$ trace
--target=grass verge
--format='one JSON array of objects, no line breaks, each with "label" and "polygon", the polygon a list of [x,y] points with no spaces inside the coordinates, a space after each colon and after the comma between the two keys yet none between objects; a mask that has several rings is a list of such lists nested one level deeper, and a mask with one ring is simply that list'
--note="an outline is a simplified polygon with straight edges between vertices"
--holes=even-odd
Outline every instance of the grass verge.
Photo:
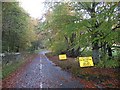
[{"label": "grass verge", "polygon": [[58,56],[55,56],[51,53],[47,53],[46,55],[49,59],[50,60],[58,66],[62,68],[62,69],[71,73],[75,76],[81,78],[85,80],[94,82],[96,84],[101,86],[101,85],[105,87],[112,88],[110,87],[114,88],[118,88],[118,87],[120,88],[119,82],[120,78],[120,74],[119,72],[120,68],[100,68],[95,66],[93,67],[87,67],[81,68],[79,65],[78,60],[74,58],[69,58],[68,56],[67,60],[62,61],[60,60],[59,60]]},{"label": "grass verge", "polygon": [[2,77],[3,79],[13,72],[19,68],[17,67],[19,67],[25,62],[23,61],[19,62],[16,62],[6,66],[3,68],[2,69]]},{"label": "grass verge", "polygon": [[3,67],[2,68],[2,79],[4,79],[8,76],[15,71],[20,67],[26,62],[29,60],[28,57],[30,58],[32,55],[33,54],[28,54],[26,55],[25,55],[23,59],[15,62],[11,64],[6,65]]}]

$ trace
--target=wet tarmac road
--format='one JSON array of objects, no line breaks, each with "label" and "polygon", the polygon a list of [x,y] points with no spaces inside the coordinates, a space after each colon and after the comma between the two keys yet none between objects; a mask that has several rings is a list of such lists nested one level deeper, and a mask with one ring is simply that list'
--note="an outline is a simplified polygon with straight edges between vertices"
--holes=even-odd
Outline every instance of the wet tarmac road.
[{"label": "wet tarmac road", "polygon": [[30,64],[25,67],[24,71],[16,82],[15,87],[16,88],[83,88],[83,85],[78,81],[80,80],[73,79],[72,75],[69,73],[65,71],[61,70],[62,69],[56,66],[50,61],[48,59],[45,55],[45,51],[39,53],[39,57],[36,57]]}]

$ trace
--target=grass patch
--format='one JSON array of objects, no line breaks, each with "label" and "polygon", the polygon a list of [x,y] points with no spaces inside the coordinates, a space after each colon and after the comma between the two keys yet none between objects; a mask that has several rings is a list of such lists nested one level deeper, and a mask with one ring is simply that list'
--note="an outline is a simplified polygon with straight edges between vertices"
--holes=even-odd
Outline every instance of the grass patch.
[{"label": "grass patch", "polygon": [[[46,55],[49,59],[50,60],[58,66],[62,68],[62,69],[71,73],[75,76],[86,80],[87,81],[91,81],[97,84],[101,84],[106,86],[109,87],[111,87],[111,85],[109,86],[109,83],[110,85],[112,81],[112,85],[115,87],[118,87],[119,80],[118,80],[120,76],[119,72],[120,68],[110,68],[111,66],[115,67],[113,66],[117,67],[115,66],[120,64],[116,61],[118,60],[112,60],[106,61],[106,67],[101,68],[101,65],[105,65],[103,63],[103,61],[99,67],[95,65],[94,67],[81,67],[80,68],[79,63],[77,58],[69,58],[68,56],[67,60],[59,60],[58,56],[54,56],[54,54],[52,53],[47,53]],[[103,83],[108,83],[106,84]],[[114,81],[115,79],[115,83]],[[108,81],[110,82],[107,82]]]},{"label": "grass patch", "polygon": [[[120,64],[119,62],[118,64],[118,60],[112,60],[104,61],[103,63],[103,61],[99,63],[99,64],[92,67],[80,67],[78,58],[69,58],[68,56],[67,60],[59,60],[58,56],[54,56],[54,54],[52,53],[47,53],[46,56],[54,63],[58,66],[62,68],[64,70],[71,72],[73,75],[78,76],[83,75],[84,77],[85,74],[89,74],[90,76],[90,74],[94,75],[92,74],[100,76],[99,75],[101,76],[101,74],[102,71],[106,73],[103,73],[102,72],[103,75],[107,74],[109,77],[109,74],[108,73],[112,74],[112,73],[108,72],[109,71],[106,69],[112,68],[110,69],[114,69],[114,68],[119,66]],[[114,74],[114,73],[112,70],[113,73]],[[104,66],[105,65],[107,66]]]},{"label": "grass patch", "polygon": [[13,72],[15,71],[24,64],[27,60],[32,59],[33,56],[37,54],[31,54],[27,53],[25,54],[24,54],[23,58],[20,59],[20,60],[13,62],[10,64],[4,65],[2,68],[2,73],[1,71],[2,75],[2,79],[6,78],[8,76]]},{"label": "grass patch", "polygon": [[101,60],[97,65],[97,67],[104,68],[119,68],[120,66],[120,61],[118,60]]},{"label": "grass patch", "polygon": [[52,56],[55,54],[51,53],[47,53],[46,56],[54,63],[58,66],[60,66],[62,69],[70,72],[76,76],[78,76],[81,70],[80,71],[80,67],[78,61],[74,58],[67,58],[67,60],[59,60],[58,56]]},{"label": "grass patch", "polygon": [[19,62],[21,61],[17,62],[16,62],[9,65],[4,66],[2,69],[2,77],[3,79],[9,75],[13,72],[19,68],[17,67],[19,67],[25,62],[23,61]]}]

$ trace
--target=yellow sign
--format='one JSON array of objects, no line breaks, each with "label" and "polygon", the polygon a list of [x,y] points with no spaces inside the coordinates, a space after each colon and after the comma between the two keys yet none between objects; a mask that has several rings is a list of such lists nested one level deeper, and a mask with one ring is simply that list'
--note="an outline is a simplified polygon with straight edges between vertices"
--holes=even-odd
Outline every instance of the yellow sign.
[{"label": "yellow sign", "polygon": [[94,66],[93,62],[92,57],[79,57],[80,68],[81,67],[83,67]]},{"label": "yellow sign", "polygon": [[61,54],[63,55],[59,55],[59,59],[62,60],[63,60],[67,59],[66,54]]}]

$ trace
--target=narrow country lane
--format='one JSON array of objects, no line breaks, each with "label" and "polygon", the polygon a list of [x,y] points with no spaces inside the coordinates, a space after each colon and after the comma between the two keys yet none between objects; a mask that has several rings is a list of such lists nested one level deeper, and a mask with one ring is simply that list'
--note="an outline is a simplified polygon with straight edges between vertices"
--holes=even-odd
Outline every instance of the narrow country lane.
[{"label": "narrow country lane", "polygon": [[83,88],[84,85],[79,82],[81,81],[74,79],[73,79],[72,75],[69,73],[65,71],[61,70],[62,69],[56,66],[50,61],[48,59],[45,55],[46,51],[41,51],[43,52],[40,52],[38,57],[37,57],[29,64],[24,68],[24,70],[20,76],[16,78],[14,86],[14,88]]}]

